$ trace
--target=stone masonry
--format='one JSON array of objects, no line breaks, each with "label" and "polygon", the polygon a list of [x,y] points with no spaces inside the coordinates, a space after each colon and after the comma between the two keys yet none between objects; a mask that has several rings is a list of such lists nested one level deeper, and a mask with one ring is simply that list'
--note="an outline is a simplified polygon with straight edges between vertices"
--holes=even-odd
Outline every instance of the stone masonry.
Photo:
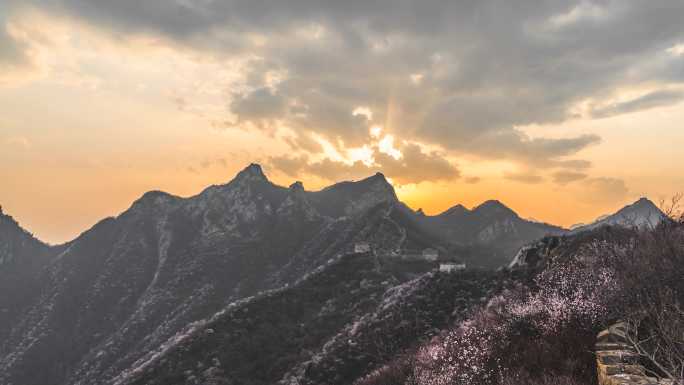
[{"label": "stone masonry", "polygon": [[630,345],[626,336],[627,330],[627,325],[623,322],[619,322],[600,332],[597,337],[596,347],[598,381],[599,385],[669,385],[670,383],[665,380],[660,380],[646,375],[645,368],[639,364],[639,356]]}]

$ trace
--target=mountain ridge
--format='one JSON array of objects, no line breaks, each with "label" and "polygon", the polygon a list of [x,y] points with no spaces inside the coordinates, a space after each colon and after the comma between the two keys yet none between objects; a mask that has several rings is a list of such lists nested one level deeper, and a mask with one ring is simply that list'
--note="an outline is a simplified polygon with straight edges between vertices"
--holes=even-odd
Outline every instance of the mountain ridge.
[{"label": "mountain ridge", "polygon": [[[209,206],[240,212],[238,222],[250,221],[257,212],[257,205],[250,201],[252,194],[261,195],[264,199],[258,202],[267,213],[275,210],[288,199],[295,201],[308,212],[309,219],[319,215],[332,220],[362,212],[383,202],[404,207],[403,211],[428,231],[438,233],[459,245],[470,248],[482,245],[505,244],[504,250],[511,258],[518,249],[527,242],[543,236],[582,231],[607,224],[625,224],[625,211],[635,207],[645,207],[660,220],[665,216],[649,199],[643,198],[611,215],[604,216],[589,224],[578,224],[568,229],[548,223],[525,219],[499,200],[491,199],[469,209],[461,204],[457,204],[442,212],[434,215],[427,215],[420,209],[415,211],[400,201],[393,187],[381,172],[356,181],[344,181],[313,191],[306,190],[301,181],[296,181],[288,187],[280,186],[270,181],[259,164],[251,163],[236,174],[234,178],[223,184],[209,186],[196,195],[183,197],[157,190],[148,191],[134,201],[128,209],[117,215],[103,220],[116,219],[132,215],[138,210],[161,213],[182,206],[191,216],[193,211],[202,210]],[[225,198],[224,192],[237,188],[242,192]],[[239,226],[235,223],[222,223],[222,227]],[[218,217],[224,216],[217,209],[211,215]],[[65,247],[79,238],[83,234],[60,246]],[[208,232],[223,231],[219,228],[211,228]],[[294,192],[297,199],[287,198]],[[614,216],[622,216],[624,220],[616,220]],[[228,208],[228,201],[236,203]],[[522,235],[522,241],[514,241]]]},{"label": "mountain ridge", "polygon": [[[123,215],[136,206],[143,205],[157,205],[179,201],[193,200],[211,191],[224,189],[232,183],[259,182],[270,185],[282,190],[294,189],[302,191],[311,197],[317,195],[323,195],[332,191],[371,186],[375,184],[382,187],[377,192],[382,193],[383,188],[387,196],[378,200],[400,202],[393,187],[381,172],[359,180],[344,181],[335,183],[317,190],[306,190],[302,181],[295,181],[288,187],[277,185],[269,180],[261,165],[257,163],[251,163],[236,174],[233,179],[223,184],[211,185],[194,195],[184,197],[160,190],[151,190],[144,193],[138,198],[134,200],[130,207],[119,214],[101,219],[116,218]],[[462,215],[479,211],[491,212],[498,211],[520,217],[518,213],[497,199],[489,199],[469,209],[462,204],[456,204],[441,212],[433,215],[426,214],[421,208],[414,211],[418,215],[426,217],[444,217],[454,215]],[[522,218],[529,222],[548,225],[564,230],[573,231],[600,223],[602,224],[607,219],[634,205],[646,203],[651,206],[653,211],[662,213],[653,202],[646,197],[642,197],[637,201],[624,207],[612,214],[605,214],[588,223],[578,223],[567,228],[544,221]],[[79,236],[75,238],[53,246],[65,245],[75,240]],[[321,197],[312,201],[323,201]],[[0,211],[0,215],[10,216]],[[42,243],[47,244],[38,238],[35,238]]]},{"label": "mountain ridge", "polygon": [[652,228],[656,226],[661,222],[668,218],[658,206],[646,197],[641,197],[636,201],[623,207],[611,214],[606,214],[599,217],[593,222],[586,224],[579,224],[572,227],[571,232],[576,233],[594,229],[599,227],[613,225],[628,227],[648,227]]},{"label": "mountain ridge", "polygon": [[425,249],[436,249],[442,261],[464,260],[469,266],[495,268],[509,262],[520,245],[564,229],[525,220],[499,201],[487,201],[471,210],[457,205],[448,215],[424,216],[400,202],[394,189],[381,172],[356,182],[341,182],[318,191],[306,191],[301,181],[284,188],[270,182],[259,165],[251,164],[226,184],[210,186],[198,194],[185,198],[159,191],[146,192],[121,214],[105,219],[62,246],[50,246],[38,241],[7,215],[0,216],[0,252],[4,252],[0,269],[0,292],[12,292],[17,295],[0,297],[0,383],[30,385],[98,385],[135,366],[149,351],[155,351],[196,322],[206,320],[235,303],[262,293],[296,284],[311,273],[351,251],[359,244],[371,245],[366,255],[373,269],[384,266],[392,277],[411,280],[436,267],[439,262],[416,261]]},{"label": "mountain ridge", "polygon": [[[100,379],[113,377],[191,323],[209,317],[230,303],[266,290],[287,286],[351,247],[357,242],[371,240],[376,250],[389,250],[424,237],[417,228],[407,228],[397,223],[396,194],[381,173],[361,181],[334,186],[323,193],[308,193],[298,184],[289,189],[271,184],[257,165],[251,165],[227,184],[210,187],[192,197],[182,198],[158,191],[147,192],[118,216],[101,221],[69,243],[63,251],[48,247],[49,263],[34,269],[27,267],[25,275],[34,274],[36,279],[12,282],[11,290],[29,293],[19,306],[0,304],[8,312],[0,326],[0,383],[19,383],[24,385],[101,384]],[[39,362],[46,363],[37,371],[33,365]]]}]

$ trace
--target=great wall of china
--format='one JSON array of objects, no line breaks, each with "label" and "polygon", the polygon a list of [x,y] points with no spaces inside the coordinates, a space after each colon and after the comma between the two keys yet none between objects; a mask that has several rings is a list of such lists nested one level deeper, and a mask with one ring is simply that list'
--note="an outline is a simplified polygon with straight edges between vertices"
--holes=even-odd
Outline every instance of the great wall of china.
[{"label": "great wall of china", "polygon": [[668,380],[659,379],[647,375],[645,367],[639,363],[639,356],[629,343],[627,336],[627,325],[623,322],[619,322],[602,331],[598,334],[595,349],[596,353],[598,381],[599,385],[673,385],[672,381]]}]

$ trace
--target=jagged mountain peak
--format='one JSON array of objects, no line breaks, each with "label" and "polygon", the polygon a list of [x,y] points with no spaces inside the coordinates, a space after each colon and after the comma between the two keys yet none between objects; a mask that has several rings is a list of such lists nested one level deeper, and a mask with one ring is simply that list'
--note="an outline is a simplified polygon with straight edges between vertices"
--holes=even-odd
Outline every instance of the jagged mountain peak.
[{"label": "jagged mountain peak", "polygon": [[169,203],[173,201],[181,199],[181,198],[165,192],[156,190],[152,190],[145,193],[137,200],[133,204],[133,206],[157,206]]},{"label": "jagged mountain peak", "polygon": [[470,212],[466,207],[461,204],[458,204],[448,209],[440,214],[438,215],[443,217],[446,216],[461,215]]},{"label": "jagged mountain peak", "polygon": [[17,258],[32,259],[36,256],[31,253],[34,252],[41,254],[49,248],[49,245],[39,240],[30,232],[24,228],[10,215],[3,212],[0,207],[0,266]]},{"label": "jagged mountain peak", "polygon": [[392,184],[388,181],[384,174],[378,172],[372,176],[357,182],[361,186],[368,185],[372,191],[387,194],[387,199],[394,201],[398,201],[397,195]]},{"label": "jagged mountain peak", "polygon": [[495,207],[499,207],[508,208],[500,201],[495,199],[491,199],[485,201],[476,207],[476,209],[486,208]]},{"label": "jagged mountain peak", "polygon": [[392,185],[387,179],[383,173],[379,172],[373,175],[357,181],[343,182],[337,184],[330,187],[334,187],[340,185],[351,185],[355,186],[360,189],[365,188],[369,188],[380,189],[394,192],[394,189]]},{"label": "jagged mountain peak", "polygon": [[627,206],[628,207],[647,207],[656,209],[660,210],[659,209],[656,204],[646,197],[642,197],[632,204]]},{"label": "jagged mountain peak", "polygon": [[268,181],[268,179],[264,173],[262,167],[256,163],[252,163],[239,172],[234,180],[249,180]]},{"label": "jagged mountain peak", "polygon": [[347,181],[334,184],[319,191],[308,193],[312,202],[322,214],[332,217],[337,217],[353,215],[359,213],[376,206],[381,203],[398,203],[399,200],[393,187],[381,172],[374,175],[358,181]]},{"label": "jagged mountain peak", "polygon": [[374,178],[380,180],[382,180],[388,183],[389,183],[386,178],[384,174],[381,172],[377,172],[372,176],[369,178]]},{"label": "jagged mountain peak", "polygon": [[313,221],[321,217],[317,210],[313,207],[309,201],[302,182],[296,181],[289,186],[287,197],[284,200],[279,206],[276,211],[279,215],[292,218],[298,216],[298,213],[303,214],[307,221]]},{"label": "jagged mountain peak", "polygon": [[289,189],[295,191],[301,191],[301,192],[305,191],[303,183],[300,181],[296,181],[289,186]]},{"label": "jagged mountain peak", "polygon": [[511,209],[498,200],[488,200],[473,209],[472,212],[477,214],[494,215],[504,215],[517,216],[517,214]]},{"label": "jagged mountain peak", "polygon": [[29,235],[33,237],[30,233],[21,226],[12,216],[8,214],[3,211],[0,205],[0,230],[4,230],[0,232],[0,240],[6,231],[10,230],[15,231]]},{"label": "jagged mountain peak", "polygon": [[394,188],[382,173],[379,172],[374,175],[357,181],[348,181],[340,182],[324,188],[321,192],[342,191],[353,194],[376,193],[385,194],[387,198],[394,201],[398,201]]},{"label": "jagged mountain peak", "polygon": [[612,225],[632,227],[654,227],[667,217],[652,201],[644,196],[633,203],[626,206],[614,213],[609,215],[605,215],[600,217],[592,223],[585,225],[573,227],[573,232],[579,232],[589,230],[603,226]]},{"label": "jagged mountain peak", "polygon": [[654,219],[660,220],[666,216],[650,199],[643,197],[631,204],[626,206],[615,213],[615,214],[607,216],[604,220],[608,220],[613,219],[617,216],[623,216],[627,215],[642,216],[648,215],[656,217]]},{"label": "jagged mountain peak", "polygon": [[[130,218],[140,216],[157,215],[160,213],[167,212],[174,207],[181,203],[186,199],[161,191],[153,190],[144,193],[141,197],[134,201],[128,209],[116,216],[117,219]],[[86,232],[93,230],[92,228]]]}]

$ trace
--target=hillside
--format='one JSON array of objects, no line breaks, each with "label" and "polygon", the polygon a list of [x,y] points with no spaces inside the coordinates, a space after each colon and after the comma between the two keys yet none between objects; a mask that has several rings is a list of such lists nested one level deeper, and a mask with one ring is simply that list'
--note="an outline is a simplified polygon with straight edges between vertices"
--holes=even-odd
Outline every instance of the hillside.
[{"label": "hillside", "polygon": [[[7,295],[0,297],[0,383],[28,385],[93,384],[135,382],[140,374],[151,381],[162,372],[169,374],[168,381],[179,382],[198,356],[209,369],[209,356],[223,355],[237,366],[222,368],[224,381],[235,376],[265,383],[295,379],[303,384],[316,384],[330,377],[347,384],[391,360],[397,354],[416,347],[456,321],[464,319],[477,304],[518,280],[494,269],[509,264],[520,245],[564,230],[553,226],[527,221],[499,202],[489,201],[471,210],[457,206],[438,216],[426,216],[403,205],[382,173],[356,182],[342,182],[319,191],[307,192],[299,181],[286,188],[271,183],[258,165],[251,164],[227,184],[211,186],[195,196],[183,198],[159,191],[147,192],[120,215],[103,220],[71,242],[51,247],[35,239],[8,215],[0,215],[0,286]],[[291,333],[292,344],[276,344],[271,354],[279,364],[251,365],[236,358],[237,353],[228,346],[238,337],[268,340],[281,333]],[[181,345],[176,338],[207,323],[216,323],[216,340],[197,340],[196,330]],[[465,260],[468,270],[454,273],[437,273],[440,263]],[[160,350],[171,354],[182,373],[149,356]],[[512,265],[525,265],[525,271],[532,271],[527,258],[530,248],[523,248]],[[367,258],[351,257],[357,245],[368,247]],[[247,306],[249,314],[266,312],[253,320],[237,310]],[[428,260],[422,253],[427,249],[437,252],[437,260]],[[254,321],[262,324],[256,329],[241,329]],[[329,320],[315,318],[326,311],[331,311]],[[185,343],[193,349],[190,356],[184,355]],[[282,314],[268,311],[280,307]],[[297,313],[284,311],[291,306]],[[202,373],[192,371],[195,379]]]},{"label": "hillside", "polygon": [[[5,319],[13,319],[0,332],[7,337],[0,340],[0,382],[43,385],[71,383],[101,383],[103,378],[113,377],[191,323],[209,317],[233,302],[265,290],[274,289],[292,283],[337,255],[353,247],[356,240],[371,240],[380,248],[392,248],[405,232],[388,219],[389,206],[380,204],[360,211],[352,216],[331,217],[320,214],[299,185],[286,188],[271,184],[257,165],[250,165],[226,185],[212,186],[192,198],[181,198],[160,192],[146,193],[125,212],[115,218],[105,219],[73,241],[50,263],[36,270],[36,287],[27,282],[12,283],[12,289],[31,291],[32,296],[21,300],[21,305]],[[384,179],[361,182],[366,194],[352,195],[341,206],[364,207],[360,199],[383,203],[384,194],[377,198],[373,188],[379,183],[389,186]],[[26,248],[12,252],[11,259],[16,260],[23,254],[37,256],[26,242]]]},{"label": "hillside", "polygon": [[[628,368],[613,362],[624,353],[619,351],[602,352],[608,356],[602,366],[610,365],[609,373],[612,379],[627,384],[675,384],[682,381],[682,369],[684,320],[681,315],[681,300],[684,290],[681,278],[684,273],[684,228],[682,223],[664,223],[653,229],[603,227],[569,236],[548,237],[523,248],[509,268],[502,271],[505,289],[488,298],[485,304],[473,310],[467,319],[442,330],[437,337],[417,348],[396,356],[391,362],[355,381],[353,385],[428,385],[439,384],[462,385],[558,385],[597,384],[597,362],[594,350],[598,333],[621,319],[628,329],[624,330],[630,351],[637,352],[638,368],[647,367],[648,373],[638,372],[642,377],[625,375]],[[646,383],[644,373],[651,377]]]},{"label": "hillside", "polygon": [[0,344],[8,338],[9,331],[18,321],[19,315],[25,311],[40,293],[40,273],[49,263],[60,248],[56,247],[52,248],[36,239],[33,235],[21,228],[17,222],[10,216],[4,214],[0,207],[0,292],[5,294],[0,296]]},{"label": "hillside", "polygon": [[465,316],[469,308],[491,294],[497,282],[493,273],[471,272],[456,274],[428,274],[416,280],[400,283],[369,254],[352,254],[344,256],[307,277],[292,287],[259,296],[229,308],[197,326],[189,334],[174,338],[161,354],[153,353],[117,379],[116,384],[251,384],[297,383],[301,384],[348,383],[386,362],[395,354],[431,337],[438,330]]}]

